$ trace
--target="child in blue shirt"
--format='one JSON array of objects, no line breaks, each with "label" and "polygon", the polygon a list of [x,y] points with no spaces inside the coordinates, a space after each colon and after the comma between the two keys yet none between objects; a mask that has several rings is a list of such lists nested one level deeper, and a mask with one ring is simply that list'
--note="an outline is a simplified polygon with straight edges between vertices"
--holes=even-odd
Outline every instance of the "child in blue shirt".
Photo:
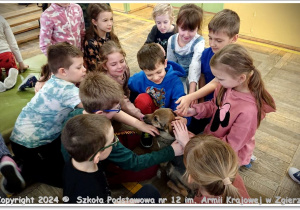
[{"label": "child in blue shirt", "polygon": [[[183,85],[179,77],[183,76],[185,74],[185,70],[178,64],[174,62],[168,61],[165,58],[164,53],[162,49],[159,45],[155,43],[145,44],[138,52],[137,56],[139,67],[143,70],[129,78],[128,86],[131,92],[139,94],[134,102],[135,106],[140,109],[143,114],[148,114],[153,113],[156,109],[161,108],[170,108],[174,111],[178,105],[174,103],[181,97],[185,95]],[[142,137],[142,145],[146,147],[152,147],[152,140],[150,141],[144,142]],[[185,122],[185,124],[189,123],[190,118],[179,118]]]}]

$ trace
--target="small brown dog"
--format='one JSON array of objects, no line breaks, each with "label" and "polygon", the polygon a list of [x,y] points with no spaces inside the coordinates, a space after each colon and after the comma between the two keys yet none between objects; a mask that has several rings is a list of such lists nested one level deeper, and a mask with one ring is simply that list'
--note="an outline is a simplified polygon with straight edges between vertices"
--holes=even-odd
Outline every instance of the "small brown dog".
[{"label": "small brown dog", "polygon": [[146,114],[143,119],[146,124],[148,124],[152,125],[158,129],[160,133],[160,136],[155,137],[153,142],[153,146],[152,150],[158,150],[170,145],[174,142],[175,138],[174,137],[173,129],[171,123],[171,122],[175,120],[176,115],[171,109],[167,108],[159,108],[161,109],[157,109],[154,113],[150,114]]},{"label": "small brown dog", "polygon": [[[160,136],[153,137],[153,143],[152,150],[158,150],[167,146],[171,145],[175,140],[175,139],[171,122],[175,120],[176,115],[171,109],[167,108],[159,108],[154,113],[150,114],[146,114],[143,119],[145,123],[152,125],[157,128],[160,132]],[[160,164],[161,168],[165,170],[167,174],[170,179],[167,184],[170,188],[184,196],[188,196],[190,189],[189,185],[186,179],[183,175],[185,171],[185,167],[183,163],[183,156],[177,156],[172,161]],[[158,173],[162,173],[159,170]]]}]

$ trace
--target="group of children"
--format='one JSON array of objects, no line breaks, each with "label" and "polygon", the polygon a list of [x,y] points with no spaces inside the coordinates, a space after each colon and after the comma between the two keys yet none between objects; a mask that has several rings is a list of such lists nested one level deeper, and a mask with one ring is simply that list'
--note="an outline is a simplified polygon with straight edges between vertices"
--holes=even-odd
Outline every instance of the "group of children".
[{"label": "group of children", "polygon": [[[209,24],[209,48],[204,50],[204,39],[198,32],[201,28],[203,17],[203,10],[194,4],[185,4],[179,10],[175,26],[171,23],[174,19],[172,5],[164,3],[156,5],[153,11],[153,17],[156,23],[149,34],[146,42],[137,53],[137,59],[141,71],[130,77],[130,71],[126,61],[126,55],[113,31],[113,16],[111,8],[106,4],[89,4],[88,11],[91,23],[84,38],[82,32],[83,19],[80,8],[72,4],[52,4],[42,16],[62,10],[58,15],[67,19],[65,24],[61,22],[53,32],[52,36],[39,41],[47,48],[48,63],[43,68],[44,83],[42,87],[22,110],[16,122],[10,139],[15,157],[22,166],[21,173],[27,184],[32,180],[64,188],[64,195],[69,196],[72,202],[76,202],[77,196],[106,197],[111,194],[104,173],[112,172],[100,163],[105,159],[122,169],[121,173],[128,173],[135,177],[135,173],[126,170],[137,171],[171,160],[176,156],[183,155],[189,182],[197,184],[200,196],[216,196],[249,197],[242,181],[238,174],[238,167],[243,166],[251,167],[251,159],[255,145],[254,135],[261,121],[268,112],[275,111],[275,104],[270,94],[265,90],[263,81],[259,72],[254,66],[252,58],[244,47],[235,43],[238,38],[240,19],[234,11],[225,9],[216,14]],[[130,125],[143,132],[141,144],[145,147],[152,147],[152,140],[149,136],[159,135],[159,131],[154,127],[143,122],[143,116],[163,107],[173,109],[178,115],[173,123],[176,141],[171,145],[159,151],[138,156],[120,143],[111,124],[110,119]],[[188,132],[187,126],[191,124],[192,116],[198,119],[206,118],[204,134],[211,135],[194,135]],[[74,32],[62,40],[54,40],[61,28],[68,28]],[[143,197],[160,197],[155,188],[147,194],[141,193]],[[79,17],[72,26],[68,25],[68,20],[73,15]],[[6,190],[11,192],[22,189],[24,185]],[[41,26],[42,32],[45,36],[51,31]],[[11,186],[7,178],[2,187]],[[199,100],[206,96],[205,102],[197,104]],[[40,23],[49,24],[53,19]],[[10,167],[18,168],[13,162]]]}]

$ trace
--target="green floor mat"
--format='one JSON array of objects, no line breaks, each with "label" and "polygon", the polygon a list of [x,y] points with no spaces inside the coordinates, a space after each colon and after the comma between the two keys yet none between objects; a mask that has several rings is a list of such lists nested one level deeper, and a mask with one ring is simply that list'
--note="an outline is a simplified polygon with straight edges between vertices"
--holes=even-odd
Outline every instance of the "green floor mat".
[{"label": "green floor mat", "polygon": [[27,69],[24,73],[20,73],[18,76],[17,82],[13,89],[8,90],[0,93],[0,132],[4,138],[7,143],[10,135],[16,120],[22,109],[31,99],[34,95],[34,88],[30,88],[25,91],[18,91],[18,87],[26,77],[30,74],[34,74],[38,79],[40,74],[41,66],[47,62],[47,57],[43,54],[41,54],[25,60],[24,61],[25,64],[29,65],[29,69]]}]

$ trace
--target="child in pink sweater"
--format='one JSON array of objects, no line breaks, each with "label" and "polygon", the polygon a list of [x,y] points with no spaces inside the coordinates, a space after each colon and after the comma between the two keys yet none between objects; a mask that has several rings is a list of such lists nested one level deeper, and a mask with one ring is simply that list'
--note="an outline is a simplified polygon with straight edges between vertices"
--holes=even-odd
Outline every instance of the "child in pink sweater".
[{"label": "child in pink sweater", "polygon": [[42,14],[40,20],[40,26],[41,24],[40,33],[40,38],[39,36],[40,44],[40,48],[43,53],[47,56],[47,48],[52,45],[58,42],[62,42],[66,41],[73,45],[82,50],[82,43],[85,33],[85,27],[83,15],[81,7],[77,4],[71,3],[52,3],[51,6],[46,9]]},{"label": "child in pink sweater", "polygon": [[198,119],[203,118],[213,118],[205,128],[204,133],[211,134],[230,144],[239,157],[239,166],[251,167],[250,161],[255,145],[254,135],[262,120],[268,112],[272,112],[276,109],[274,100],[266,90],[262,79],[260,73],[253,64],[253,60],[245,48],[237,44],[230,44],[215,54],[210,61],[211,70],[217,80],[220,83],[216,89],[212,100],[199,104],[195,104],[188,111],[188,116],[193,116]]}]

